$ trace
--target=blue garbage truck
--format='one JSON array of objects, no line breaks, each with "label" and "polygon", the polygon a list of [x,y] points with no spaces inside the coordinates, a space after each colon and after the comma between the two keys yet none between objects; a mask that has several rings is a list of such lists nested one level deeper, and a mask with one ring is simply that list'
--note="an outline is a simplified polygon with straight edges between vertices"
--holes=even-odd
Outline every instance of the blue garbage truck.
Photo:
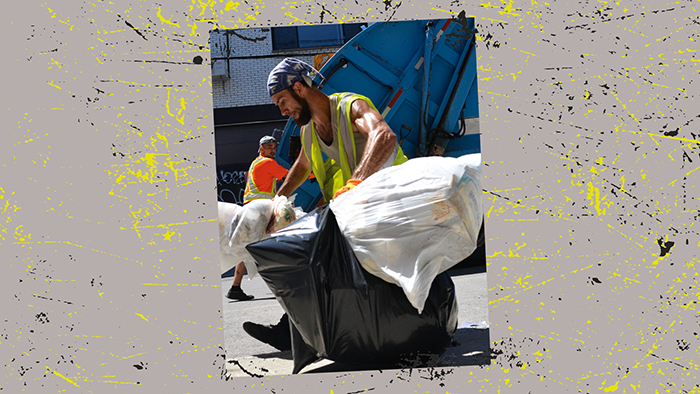
[{"label": "blue garbage truck", "polygon": [[[328,95],[338,92],[351,92],[361,94],[370,98],[398,138],[401,148],[408,157],[443,156],[458,157],[467,154],[480,152],[479,118],[475,44],[476,37],[473,18],[466,18],[462,12],[458,17],[447,19],[420,20],[373,23],[340,48],[319,70],[325,78],[316,80],[321,90]],[[276,160],[289,169],[300,152],[300,128],[290,118],[282,134]],[[319,186],[314,180],[307,180],[295,193],[295,204],[308,213],[324,201]]]}]

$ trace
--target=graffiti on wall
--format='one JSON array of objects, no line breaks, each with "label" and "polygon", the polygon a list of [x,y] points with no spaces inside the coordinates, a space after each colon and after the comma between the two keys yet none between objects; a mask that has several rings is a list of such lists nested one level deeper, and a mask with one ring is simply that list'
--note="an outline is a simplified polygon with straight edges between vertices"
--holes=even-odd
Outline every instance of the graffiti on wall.
[{"label": "graffiti on wall", "polygon": [[230,203],[243,204],[243,200],[247,171],[242,171],[238,170],[228,171],[224,169],[217,169],[217,189],[218,201],[226,202]]}]

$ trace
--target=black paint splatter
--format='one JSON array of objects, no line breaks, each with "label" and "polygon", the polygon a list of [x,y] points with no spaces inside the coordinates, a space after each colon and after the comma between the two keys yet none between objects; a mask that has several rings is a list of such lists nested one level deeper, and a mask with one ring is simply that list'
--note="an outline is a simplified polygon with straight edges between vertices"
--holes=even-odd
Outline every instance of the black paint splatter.
[{"label": "black paint splatter", "polygon": [[261,378],[265,376],[263,375],[257,374],[250,372],[243,367],[237,360],[229,360],[228,363],[231,363],[236,365],[245,373],[252,377],[259,378]]},{"label": "black paint splatter", "polygon": [[[269,35],[263,35],[259,37],[252,38],[244,36],[238,33],[234,30],[227,30],[226,29],[225,34],[233,35],[243,40],[248,41],[255,43],[259,41],[263,41],[267,39]],[[264,28],[263,31],[265,31]]]},{"label": "black paint splatter", "polygon": [[43,312],[41,312],[35,316],[37,321],[43,324],[48,323],[49,321],[47,314]]},{"label": "black paint splatter", "polygon": [[660,248],[660,255],[658,256],[662,257],[666,256],[670,251],[673,246],[674,246],[675,242],[671,241],[664,242],[663,239],[658,239],[657,242],[659,244]]},{"label": "black paint splatter", "polygon": [[[142,33],[126,20],[124,19],[123,19],[126,25],[130,28],[145,40],[147,41],[148,40]],[[116,15],[120,18],[123,18],[118,14]]]},{"label": "black paint splatter", "polygon": [[662,133],[666,136],[677,136],[679,133],[680,127],[677,127],[675,130],[669,131]]}]

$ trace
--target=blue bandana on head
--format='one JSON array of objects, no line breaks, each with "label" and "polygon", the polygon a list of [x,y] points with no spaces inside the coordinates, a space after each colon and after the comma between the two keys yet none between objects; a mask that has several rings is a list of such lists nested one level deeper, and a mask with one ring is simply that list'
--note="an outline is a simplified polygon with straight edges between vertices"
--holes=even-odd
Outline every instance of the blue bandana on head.
[{"label": "blue bandana on head", "polygon": [[307,76],[310,80],[319,75],[323,78],[321,74],[310,65],[300,60],[293,58],[285,58],[269,74],[267,85],[270,97],[277,93],[282,91],[290,87],[297,81],[303,81],[303,76]]}]

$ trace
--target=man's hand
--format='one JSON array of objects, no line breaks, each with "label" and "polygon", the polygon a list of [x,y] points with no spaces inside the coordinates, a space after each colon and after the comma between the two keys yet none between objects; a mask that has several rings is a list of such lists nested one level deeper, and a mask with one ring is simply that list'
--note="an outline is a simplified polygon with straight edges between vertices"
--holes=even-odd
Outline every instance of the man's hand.
[{"label": "man's hand", "polygon": [[334,195],[333,199],[335,199],[342,194],[353,189],[355,186],[359,185],[362,181],[363,180],[355,179],[349,179],[344,187],[341,188],[336,191]]}]

